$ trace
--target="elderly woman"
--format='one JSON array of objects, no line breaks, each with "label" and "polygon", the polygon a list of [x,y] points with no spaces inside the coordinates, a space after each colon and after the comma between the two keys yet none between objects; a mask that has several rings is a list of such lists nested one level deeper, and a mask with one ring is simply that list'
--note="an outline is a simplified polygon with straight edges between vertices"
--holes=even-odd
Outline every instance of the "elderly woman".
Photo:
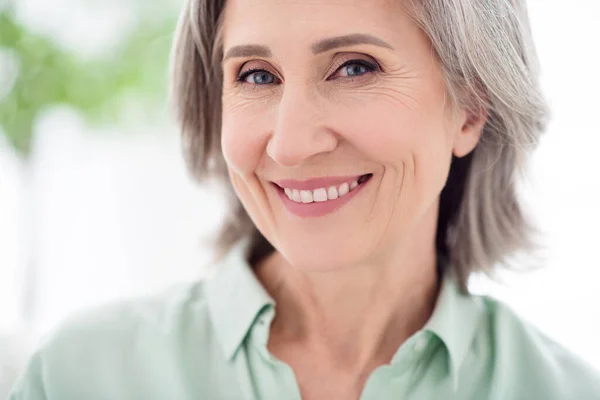
[{"label": "elderly woman", "polygon": [[175,288],[159,296],[120,303],[69,319],[33,356],[27,371],[15,388],[11,399],[274,399],[545,399],[600,399],[600,378],[591,368],[521,320],[505,306],[491,298],[469,295],[466,281],[474,271],[489,272],[515,254],[534,250],[534,232],[517,199],[514,183],[545,126],[546,107],[537,84],[536,60],[523,0],[316,0],[190,0],[182,14],[173,57],[173,95],[191,170],[199,179],[216,178],[232,191],[232,211],[218,242],[219,258],[210,279]]}]

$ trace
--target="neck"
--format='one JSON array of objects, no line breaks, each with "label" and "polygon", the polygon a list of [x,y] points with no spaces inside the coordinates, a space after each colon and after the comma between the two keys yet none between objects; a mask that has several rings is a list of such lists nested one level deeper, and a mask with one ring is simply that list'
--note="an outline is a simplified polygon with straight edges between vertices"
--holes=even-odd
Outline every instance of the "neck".
[{"label": "neck", "polygon": [[400,345],[413,334],[424,326],[433,311],[439,288],[434,247],[414,253],[418,243],[434,243],[433,239],[417,234],[404,249],[410,250],[398,249],[375,262],[326,272],[309,272],[293,268],[277,251],[257,268],[257,275],[276,302],[276,315],[271,327],[270,343],[278,343],[281,349],[295,345],[317,356],[319,360],[352,373],[362,373],[384,363],[389,363]]}]

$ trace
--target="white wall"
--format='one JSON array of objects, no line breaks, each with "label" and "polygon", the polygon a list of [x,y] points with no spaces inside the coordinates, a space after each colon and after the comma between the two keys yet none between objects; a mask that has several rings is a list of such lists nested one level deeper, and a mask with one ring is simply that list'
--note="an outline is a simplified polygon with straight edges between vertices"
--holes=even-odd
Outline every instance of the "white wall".
[{"label": "white wall", "polygon": [[0,132],[0,332],[11,332],[20,323],[19,310],[20,284],[21,276],[20,272],[25,264],[25,237],[23,216],[24,211],[22,202],[24,198],[21,161],[12,150]]},{"label": "white wall", "polygon": [[196,186],[188,179],[180,151],[176,132],[168,127],[140,128],[136,131],[96,131],[88,127],[71,111],[64,109],[50,111],[41,121],[33,158],[34,211],[37,220],[35,240],[38,268],[36,292],[36,318],[42,331],[53,325],[57,320],[73,309],[114,297],[148,291],[176,281],[198,277],[202,272],[202,265],[211,254],[201,243],[201,235],[216,229],[222,210],[217,196]]}]

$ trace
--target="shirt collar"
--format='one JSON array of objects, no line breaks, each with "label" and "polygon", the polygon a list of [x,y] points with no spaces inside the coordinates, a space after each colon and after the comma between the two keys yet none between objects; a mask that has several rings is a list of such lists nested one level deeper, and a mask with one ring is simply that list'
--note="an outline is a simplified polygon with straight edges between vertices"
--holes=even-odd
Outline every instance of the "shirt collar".
[{"label": "shirt collar", "polygon": [[[239,241],[223,259],[215,265],[216,275],[206,282],[207,297],[209,312],[218,335],[218,339],[228,359],[233,359],[261,311],[269,306],[274,306],[275,303],[254,274],[248,262],[249,240],[244,239]],[[482,314],[482,305],[478,298],[461,292],[454,278],[451,274],[452,269],[449,264],[442,267],[445,272],[442,278],[440,291],[432,315],[422,330],[435,334],[444,343],[449,355],[449,371],[455,390],[457,387],[460,368],[469,350]],[[444,257],[440,262],[447,263]]]},{"label": "shirt collar", "polygon": [[444,257],[440,261],[448,264],[443,267],[444,273],[439,294],[431,317],[423,329],[436,335],[442,341],[448,352],[449,372],[455,390],[457,389],[460,369],[468,353],[483,314],[483,305],[480,298],[461,291],[452,273],[453,269]]},{"label": "shirt collar", "polygon": [[274,301],[258,280],[248,262],[249,240],[243,238],[228,252],[226,256],[215,264],[216,274],[207,280],[206,284],[207,300],[208,309],[216,331],[218,339],[228,360],[233,359],[257,317],[265,307],[274,305]]}]

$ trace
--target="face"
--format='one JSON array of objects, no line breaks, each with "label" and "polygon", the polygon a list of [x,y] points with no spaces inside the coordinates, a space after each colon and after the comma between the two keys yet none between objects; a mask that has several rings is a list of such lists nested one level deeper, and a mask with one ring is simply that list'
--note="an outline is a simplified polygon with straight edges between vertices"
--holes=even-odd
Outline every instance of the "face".
[{"label": "face", "polygon": [[[292,265],[309,270],[328,270],[372,261],[391,253],[425,230],[434,229],[440,193],[447,179],[452,154],[463,156],[476,146],[481,126],[470,122],[466,112],[450,109],[440,66],[426,37],[409,17],[399,1],[381,0],[320,0],[316,2],[296,0],[229,0],[226,6],[224,24],[222,147],[234,189],[259,230]],[[434,232],[430,232],[428,247],[433,249]]]}]

